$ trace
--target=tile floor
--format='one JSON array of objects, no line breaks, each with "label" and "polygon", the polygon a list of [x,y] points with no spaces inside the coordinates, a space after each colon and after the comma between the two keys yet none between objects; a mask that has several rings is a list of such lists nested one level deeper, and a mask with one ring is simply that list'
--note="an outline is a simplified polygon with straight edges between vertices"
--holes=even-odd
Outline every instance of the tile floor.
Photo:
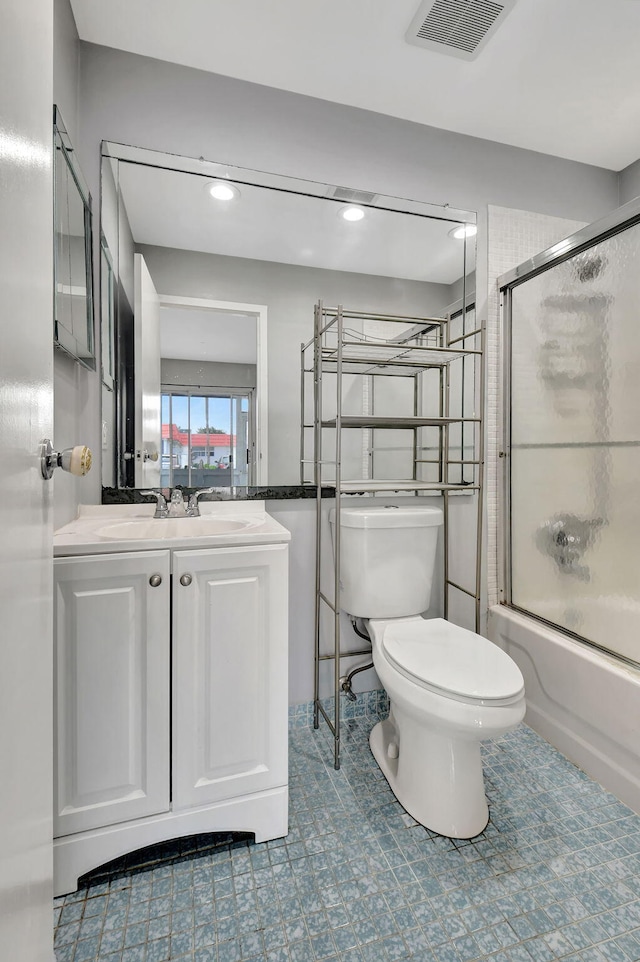
[{"label": "tile floor", "polygon": [[333,771],[325,732],[297,726],[291,729],[291,812],[289,837],[260,845],[239,841],[138,869],[130,865],[121,873],[55,901],[56,962],[321,962],[391,962],[410,958],[424,962],[469,962],[481,958],[500,962],[552,962],[557,959],[587,962],[640,960],[640,819],[526,727],[485,745],[484,760],[492,820],[483,834],[470,842],[455,842],[431,834],[408,816],[394,798],[369,753],[367,737],[375,718],[368,715],[345,721],[343,770]]}]

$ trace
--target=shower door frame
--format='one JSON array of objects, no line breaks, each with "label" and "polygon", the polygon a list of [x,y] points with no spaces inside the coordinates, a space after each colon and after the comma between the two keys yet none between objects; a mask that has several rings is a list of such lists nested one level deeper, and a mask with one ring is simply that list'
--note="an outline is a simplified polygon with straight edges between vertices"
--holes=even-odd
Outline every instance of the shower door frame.
[{"label": "shower door frame", "polygon": [[513,290],[522,284],[600,243],[640,223],[640,196],[595,222],[577,231],[514,268],[499,276],[497,282],[500,294],[499,348],[500,352],[499,364],[502,374],[499,387],[498,414],[501,419],[498,429],[500,439],[499,456],[500,464],[497,487],[498,507],[498,522],[502,530],[498,532],[498,602],[508,607],[607,655],[639,669],[640,663],[603,646],[577,633],[513,603],[511,567],[512,558],[511,467],[512,327]]}]

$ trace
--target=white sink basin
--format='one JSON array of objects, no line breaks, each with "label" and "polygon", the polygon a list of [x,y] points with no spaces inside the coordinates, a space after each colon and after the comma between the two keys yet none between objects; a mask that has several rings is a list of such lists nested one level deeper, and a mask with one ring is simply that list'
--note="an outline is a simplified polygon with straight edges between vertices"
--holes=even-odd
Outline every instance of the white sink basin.
[{"label": "white sink basin", "polygon": [[101,537],[112,540],[145,540],[194,538],[233,533],[262,523],[262,519],[245,520],[230,518],[197,517],[191,518],[147,519],[112,524],[98,530],[97,534]]}]

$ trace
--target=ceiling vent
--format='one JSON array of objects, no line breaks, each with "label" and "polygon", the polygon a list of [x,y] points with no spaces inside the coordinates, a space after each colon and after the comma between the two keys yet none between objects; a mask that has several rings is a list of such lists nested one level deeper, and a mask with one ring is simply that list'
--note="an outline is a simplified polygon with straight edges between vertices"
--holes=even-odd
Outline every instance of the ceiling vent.
[{"label": "ceiling vent", "polygon": [[423,0],[406,34],[406,42],[466,60],[474,60],[505,19],[517,0]]},{"label": "ceiling vent", "polygon": [[367,205],[373,203],[377,196],[375,193],[347,188],[341,187],[335,187],[330,189],[328,196],[343,203],[363,204]]}]

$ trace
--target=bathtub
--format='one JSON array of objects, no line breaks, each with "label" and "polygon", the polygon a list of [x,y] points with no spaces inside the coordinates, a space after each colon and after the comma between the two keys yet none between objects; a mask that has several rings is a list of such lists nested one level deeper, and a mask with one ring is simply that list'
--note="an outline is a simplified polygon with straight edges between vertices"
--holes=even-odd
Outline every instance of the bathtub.
[{"label": "bathtub", "polygon": [[[489,609],[488,636],[515,660],[524,675],[527,705],[526,722],[578,766],[635,811],[640,813],[640,671],[502,604]],[[624,630],[629,611],[616,606],[614,598],[601,600],[602,610],[589,616],[604,620],[612,634]],[[634,638],[639,636],[640,610],[634,620]]]}]

